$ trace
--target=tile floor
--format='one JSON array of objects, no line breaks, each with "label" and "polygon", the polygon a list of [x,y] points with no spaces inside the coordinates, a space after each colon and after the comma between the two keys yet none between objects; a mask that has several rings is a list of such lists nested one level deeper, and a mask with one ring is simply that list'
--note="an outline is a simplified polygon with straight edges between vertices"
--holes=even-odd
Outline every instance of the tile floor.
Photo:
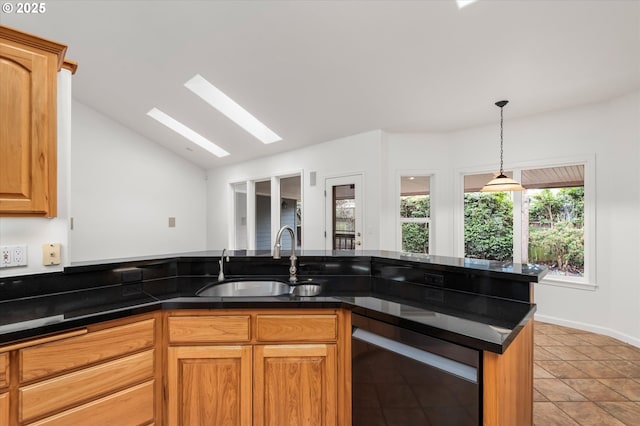
[{"label": "tile floor", "polygon": [[534,326],[534,425],[542,426],[561,425],[640,425],[640,349],[610,337],[537,321]]}]

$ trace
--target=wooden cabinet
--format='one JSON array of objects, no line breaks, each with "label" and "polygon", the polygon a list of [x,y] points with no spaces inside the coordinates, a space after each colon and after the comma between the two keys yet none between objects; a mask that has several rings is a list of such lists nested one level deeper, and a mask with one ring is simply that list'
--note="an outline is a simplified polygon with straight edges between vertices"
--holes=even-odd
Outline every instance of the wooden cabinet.
[{"label": "wooden cabinet", "polygon": [[[13,402],[8,405],[8,420],[1,425],[15,425],[148,425],[161,420],[162,409],[159,405],[162,362],[157,358],[162,352],[156,347],[161,341],[158,314],[149,314],[127,319],[92,325],[86,328],[17,343],[1,349],[15,361],[10,370],[13,374],[9,378],[9,395]],[[0,353],[0,368],[2,364],[2,353]],[[3,405],[0,401],[0,413]]]},{"label": "wooden cabinet", "polygon": [[0,216],[35,216],[54,217],[56,213],[57,198],[56,183],[57,172],[56,127],[57,75],[63,64],[66,46],[5,27],[0,26]]},{"label": "wooden cabinet", "polygon": [[172,347],[168,348],[167,379],[169,395],[167,410],[168,424],[189,426],[228,425],[252,425],[252,347],[248,345],[223,346],[188,346]]},{"label": "wooden cabinet", "polygon": [[336,344],[302,344],[286,345],[256,345],[254,351],[254,424],[269,426],[291,425],[310,426],[332,426],[337,424],[337,402],[338,390],[337,381]]},{"label": "wooden cabinet", "polygon": [[5,352],[0,354],[0,425],[8,425],[10,412],[8,387],[9,385],[9,353]]},{"label": "wooden cabinet", "polygon": [[346,425],[350,424],[350,374],[350,353],[346,341],[351,335],[344,332],[350,327],[350,317],[339,310],[325,310],[199,311],[176,311],[168,313],[167,324],[169,347],[167,353],[167,419],[169,425],[272,425],[276,426],[299,425]]}]

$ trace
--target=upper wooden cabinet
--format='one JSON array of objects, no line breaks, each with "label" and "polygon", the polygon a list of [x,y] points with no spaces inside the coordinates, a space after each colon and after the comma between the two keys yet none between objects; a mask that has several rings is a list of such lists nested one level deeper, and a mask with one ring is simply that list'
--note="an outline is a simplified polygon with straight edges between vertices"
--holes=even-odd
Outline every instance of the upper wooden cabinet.
[{"label": "upper wooden cabinet", "polygon": [[53,217],[57,215],[57,161],[56,134],[57,73],[63,66],[67,46],[5,27],[0,25],[0,216],[30,216]]}]

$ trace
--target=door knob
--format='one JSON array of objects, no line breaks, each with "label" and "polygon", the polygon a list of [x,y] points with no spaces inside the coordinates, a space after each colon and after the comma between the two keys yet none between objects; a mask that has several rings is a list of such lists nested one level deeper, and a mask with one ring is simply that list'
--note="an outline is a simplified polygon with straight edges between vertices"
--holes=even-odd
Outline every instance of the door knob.
[{"label": "door knob", "polygon": [[356,241],[356,245],[359,246],[361,245],[361,242],[360,241]]}]

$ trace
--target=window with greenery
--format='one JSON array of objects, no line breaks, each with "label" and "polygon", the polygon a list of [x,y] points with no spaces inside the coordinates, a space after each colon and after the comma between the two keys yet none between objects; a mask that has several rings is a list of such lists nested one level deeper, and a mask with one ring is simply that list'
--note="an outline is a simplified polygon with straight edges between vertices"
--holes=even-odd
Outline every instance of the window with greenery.
[{"label": "window with greenery", "polygon": [[526,189],[523,193],[523,241],[523,257],[523,262],[542,264],[548,267],[551,275],[582,277],[584,273],[584,226],[584,165],[522,170],[522,182]]},{"label": "window with greenery", "polygon": [[[513,259],[513,201],[510,193],[485,193],[479,192],[485,183],[494,178],[493,174],[474,174],[464,176],[464,240],[466,257],[503,261]],[[504,172],[507,176],[512,177],[512,172]]]},{"label": "window with greenery", "polygon": [[400,176],[400,221],[401,249],[404,252],[429,254],[430,199],[430,176]]},{"label": "window with greenery", "polygon": [[[520,263],[535,263],[547,266],[550,272],[548,276],[582,278],[585,274],[585,196],[584,163],[566,166],[520,169],[505,173],[511,178],[515,172],[526,190],[519,195],[510,192],[480,193],[480,188],[494,176],[490,174],[472,174],[464,176],[464,245],[466,257],[504,261],[515,260]],[[514,226],[514,221],[518,221],[518,227]]]}]

